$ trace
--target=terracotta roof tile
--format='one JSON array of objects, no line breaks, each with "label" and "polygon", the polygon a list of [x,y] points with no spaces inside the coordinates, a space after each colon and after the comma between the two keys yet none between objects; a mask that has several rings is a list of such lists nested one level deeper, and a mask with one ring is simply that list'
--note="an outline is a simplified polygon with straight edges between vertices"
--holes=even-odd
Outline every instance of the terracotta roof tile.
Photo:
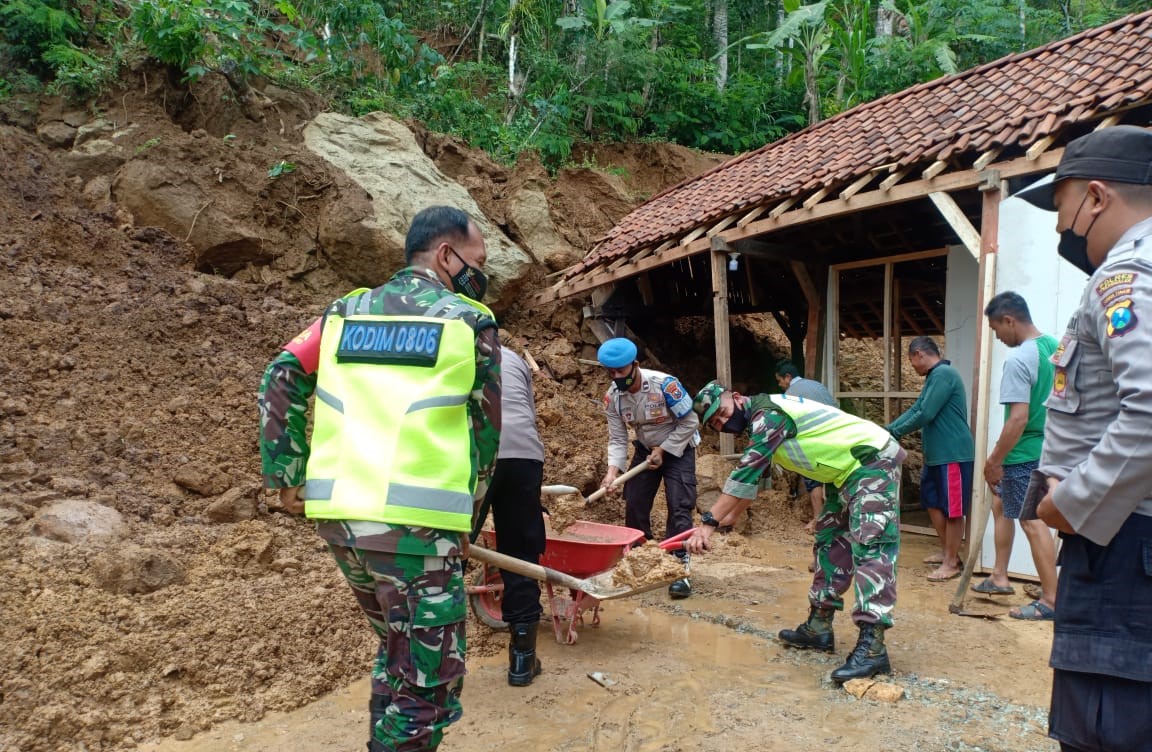
[{"label": "terracotta roof tile", "polygon": [[657,195],[622,219],[567,277],[647,246],[682,236],[696,228],[761,205],[773,206],[794,195],[798,203],[815,191],[828,186],[830,195],[875,168],[895,164],[894,170],[945,159],[957,164],[968,163],[990,148],[1012,144],[1025,148],[1071,124],[1098,119],[1116,105],[1152,100],[1152,11],[1129,17],[1031,51],[1010,56],[957,75],[932,81],[863,105],[729,161]]}]

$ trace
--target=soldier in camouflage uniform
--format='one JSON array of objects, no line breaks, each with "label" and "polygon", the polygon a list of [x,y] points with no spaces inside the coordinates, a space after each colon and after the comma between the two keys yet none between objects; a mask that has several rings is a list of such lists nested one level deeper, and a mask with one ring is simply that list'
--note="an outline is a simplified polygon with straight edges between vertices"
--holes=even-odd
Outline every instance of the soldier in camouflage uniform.
[{"label": "soldier in camouflage uniform", "polygon": [[[500,432],[500,353],[495,322],[479,301],[487,283],[481,269],[486,259],[484,240],[467,214],[451,207],[432,207],[417,214],[407,235],[405,251],[408,265],[382,286],[337,299],[313,325],[285,347],[266,369],[260,393],[262,467],[265,486],[280,489],[281,503],[287,510],[317,518],[317,528],[380,640],[372,676],[370,751],[435,750],[447,726],[462,716],[460,697],[465,670],[465,593],[462,558],[467,555],[467,533],[460,530],[380,521],[394,511],[338,520],[324,514],[324,481],[314,480],[321,452],[319,412],[338,401],[323,387],[325,368],[336,374],[349,336],[342,337],[335,358],[327,357],[337,345],[323,346],[330,320],[349,321],[338,331],[348,335],[357,315],[377,327],[402,322],[441,333],[440,346],[419,371],[429,379],[438,376],[448,330],[461,332],[458,323],[418,323],[426,318],[463,321],[473,331],[456,337],[457,364],[474,362],[474,374],[456,378],[472,381],[447,410],[455,410],[463,455],[436,457],[426,472],[433,476],[439,466],[451,467],[467,488],[453,497],[452,527],[468,530],[473,496],[483,496],[495,462]],[[399,432],[399,442],[389,454],[377,443],[347,431],[325,439],[339,444],[336,455],[363,450],[385,468],[407,447],[428,445],[436,415],[409,423],[410,415],[437,413],[423,401],[400,411],[404,429],[360,424],[361,429]],[[423,486],[410,472],[401,484],[386,477],[381,485],[389,488],[387,497],[346,503],[384,510],[394,506],[392,492],[409,491],[410,508],[433,507],[448,492],[437,490],[435,478]],[[388,358],[420,355],[394,349],[363,353],[359,364],[376,357],[379,367],[371,373],[400,373],[403,369],[389,367]],[[316,392],[317,423],[310,448],[306,435],[308,399]],[[392,395],[367,390],[372,407],[410,398],[397,388]],[[341,415],[351,425],[358,417]],[[438,345],[429,337],[429,352]]]},{"label": "soldier in camouflage uniform", "polygon": [[825,502],[815,531],[817,564],[809,594],[810,618],[794,630],[781,630],[778,635],[786,646],[834,652],[832,623],[835,612],[843,609],[842,594],[853,585],[855,602],[852,618],[860,630],[856,646],[844,664],[831,673],[835,682],[891,672],[883,632],[891,626],[896,597],[896,565],[899,548],[898,496],[901,467],[907,453],[879,426],[818,402],[784,395],[741,396],[712,381],[696,395],[693,406],[704,424],[718,431],[739,435],[749,430],[750,441],[738,465],[724,485],[723,492],[685,546],[693,554],[705,550],[716,526],[733,524],[756,496],[759,479],[772,462],[812,479],[835,487],[839,493]]}]

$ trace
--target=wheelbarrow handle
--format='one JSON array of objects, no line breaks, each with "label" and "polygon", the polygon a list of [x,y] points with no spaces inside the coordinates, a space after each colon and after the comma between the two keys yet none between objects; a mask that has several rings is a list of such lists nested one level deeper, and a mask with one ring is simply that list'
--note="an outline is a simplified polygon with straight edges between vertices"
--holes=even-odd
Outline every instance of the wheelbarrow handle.
[{"label": "wheelbarrow handle", "polygon": [[490,565],[540,581],[547,582],[577,590],[583,590],[589,585],[586,581],[558,571],[499,553],[490,549],[473,545],[470,549],[469,557]]},{"label": "wheelbarrow handle", "polygon": [[687,540],[695,532],[695,528],[691,528],[674,536],[668,538],[658,544],[661,549],[668,551],[678,550],[683,548]]},{"label": "wheelbarrow handle", "polygon": [[599,489],[588,496],[585,500],[586,504],[589,504],[600,499],[607,493],[610,488],[615,488],[621,485],[630,479],[650,469],[646,461],[641,463],[632,468],[616,478],[610,486]]}]

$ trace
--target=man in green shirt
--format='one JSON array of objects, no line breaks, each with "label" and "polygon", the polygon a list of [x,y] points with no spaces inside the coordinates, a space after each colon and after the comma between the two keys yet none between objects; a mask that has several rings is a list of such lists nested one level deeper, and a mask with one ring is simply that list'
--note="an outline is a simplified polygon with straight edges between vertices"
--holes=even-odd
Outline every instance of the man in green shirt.
[{"label": "man in green shirt", "polygon": [[1046,411],[1044,404],[1052,388],[1054,369],[1050,359],[1059,344],[1054,337],[1042,333],[1033,323],[1026,301],[1017,293],[1009,291],[998,294],[990,300],[984,312],[989,326],[999,340],[1010,348],[1003,370],[1000,388],[1000,401],[1004,406],[1004,427],[984,466],[984,479],[996,493],[993,503],[996,561],[990,576],[971,588],[976,592],[992,595],[1007,595],[1015,592],[1006,575],[1017,519],[1029,542],[1042,590],[1042,597],[1021,608],[1014,608],[1008,614],[1014,618],[1051,621],[1054,617],[1057,576],[1053,538],[1045,523],[1039,519],[1020,520],[1029,479],[1038,466],[1043,442]]},{"label": "man in green shirt", "polygon": [[962,567],[959,554],[965,519],[971,504],[974,442],[968,423],[964,387],[959,372],[943,359],[936,343],[930,337],[920,336],[910,342],[908,351],[909,361],[918,374],[926,377],[921,393],[911,407],[886,427],[896,440],[917,430],[922,430],[924,464],[921,475],[921,504],[926,509],[941,542],[942,552],[940,558],[930,557],[926,563],[939,563],[939,567],[928,576],[929,581],[940,582],[959,576]]},{"label": "man in green shirt", "polygon": [[898,496],[901,465],[907,453],[876,424],[812,400],[780,394],[747,396],[732,392],[713,380],[696,395],[693,405],[703,424],[717,431],[740,435],[749,431],[749,443],[738,466],[726,481],[722,493],[685,545],[692,554],[706,550],[715,527],[734,523],[756,497],[759,479],[773,462],[839,491],[826,500],[816,526],[814,548],[817,564],[809,594],[809,619],[794,630],[780,630],[778,637],[786,646],[831,652],[835,649],[832,623],[835,612],[843,609],[842,594],[853,586],[855,605],[851,616],[859,629],[858,643],[844,664],[832,672],[831,678],[837,682],[891,672],[883,635],[891,625],[896,596],[896,562],[899,549]]}]

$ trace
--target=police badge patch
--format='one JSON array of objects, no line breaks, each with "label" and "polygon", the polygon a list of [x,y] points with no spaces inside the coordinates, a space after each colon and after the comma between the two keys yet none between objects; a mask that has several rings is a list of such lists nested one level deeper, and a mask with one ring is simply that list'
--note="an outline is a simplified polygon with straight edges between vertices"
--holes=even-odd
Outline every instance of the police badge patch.
[{"label": "police badge patch", "polygon": [[1134,329],[1138,321],[1133,308],[1133,302],[1129,297],[1114,302],[1104,311],[1107,320],[1106,333],[1109,338],[1120,337]]}]

